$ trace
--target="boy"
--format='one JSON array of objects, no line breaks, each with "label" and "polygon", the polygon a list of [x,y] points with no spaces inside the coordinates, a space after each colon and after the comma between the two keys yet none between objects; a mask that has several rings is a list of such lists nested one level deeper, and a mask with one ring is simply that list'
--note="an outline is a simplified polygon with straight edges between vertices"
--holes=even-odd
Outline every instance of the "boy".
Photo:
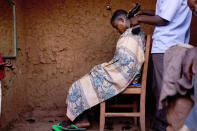
[{"label": "boy", "polygon": [[72,121],[63,122],[57,125],[53,125],[53,130],[58,130],[58,128],[74,128],[77,127],[69,124],[73,121],[78,127],[82,127],[80,122],[81,118],[77,123],[75,119],[85,111],[98,104],[111,98],[125,90],[127,87],[139,72],[144,61],[144,36],[142,32],[137,35],[132,34],[132,28],[130,28],[131,23],[127,16],[127,12],[123,10],[116,10],[111,19],[111,23],[113,27],[117,29],[117,30],[121,35],[117,43],[116,50],[114,58],[110,61],[96,66],[91,69],[89,73],[88,73],[78,80],[73,83],[69,90],[67,97],[67,117]]}]

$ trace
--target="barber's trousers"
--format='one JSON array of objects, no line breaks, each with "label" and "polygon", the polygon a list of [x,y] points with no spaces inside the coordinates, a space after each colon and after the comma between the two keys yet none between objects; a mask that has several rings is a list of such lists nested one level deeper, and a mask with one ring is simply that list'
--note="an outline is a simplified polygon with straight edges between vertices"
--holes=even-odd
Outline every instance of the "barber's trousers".
[{"label": "barber's trousers", "polygon": [[166,108],[162,109],[164,110],[159,110],[159,100],[162,86],[163,76],[163,64],[164,54],[159,53],[157,54],[152,54],[153,66],[154,66],[153,75],[153,85],[152,87],[153,89],[156,102],[156,110],[155,114],[156,122],[154,126],[154,129],[160,131],[166,131],[166,129],[168,125],[168,123],[166,117]]}]

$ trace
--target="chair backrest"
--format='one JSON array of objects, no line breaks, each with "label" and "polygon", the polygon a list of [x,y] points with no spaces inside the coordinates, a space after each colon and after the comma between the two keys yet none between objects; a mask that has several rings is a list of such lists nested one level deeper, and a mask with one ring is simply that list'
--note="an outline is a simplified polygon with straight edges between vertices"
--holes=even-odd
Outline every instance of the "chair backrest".
[{"label": "chair backrest", "polygon": [[145,47],[146,45],[145,52],[145,61],[143,66],[142,77],[142,84],[141,95],[141,99],[145,101],[146,89],[147,78],[148,68],[149,60],[150,52],[151,44],[152,38],[151,40],[151,35],[147,35],[146,39],[146,43]]}]

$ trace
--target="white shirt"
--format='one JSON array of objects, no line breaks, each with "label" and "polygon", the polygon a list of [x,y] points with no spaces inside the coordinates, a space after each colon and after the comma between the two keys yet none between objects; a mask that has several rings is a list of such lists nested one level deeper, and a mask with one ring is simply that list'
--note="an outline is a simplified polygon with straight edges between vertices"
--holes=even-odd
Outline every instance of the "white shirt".
[{"label": "white shirt", "polygon": [[164,19],[168,21],[167,25],[161,26],[157,25],[155,28],[153,36],[153,42],[152,49],[151,53],[165,53],[165,51],[171,46],[180,43],[189,43],[190,35],[190,29],[189,29],[191,21],[192,15],[192,13],[187,4],[187,0],[157,0],[156,9],[156,15],[157,15]]}]

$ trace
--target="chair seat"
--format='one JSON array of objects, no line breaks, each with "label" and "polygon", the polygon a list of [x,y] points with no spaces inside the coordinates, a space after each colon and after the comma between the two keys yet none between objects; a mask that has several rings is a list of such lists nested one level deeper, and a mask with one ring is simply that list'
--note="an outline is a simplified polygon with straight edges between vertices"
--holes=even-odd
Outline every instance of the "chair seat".
[{"label": "chair seat", "polygon": [[142,88],[140,87],[135,88],[131,87],[132,88],[126,88],[125,91],[122,92],[122,94],[141,94],[141,92]]}]

